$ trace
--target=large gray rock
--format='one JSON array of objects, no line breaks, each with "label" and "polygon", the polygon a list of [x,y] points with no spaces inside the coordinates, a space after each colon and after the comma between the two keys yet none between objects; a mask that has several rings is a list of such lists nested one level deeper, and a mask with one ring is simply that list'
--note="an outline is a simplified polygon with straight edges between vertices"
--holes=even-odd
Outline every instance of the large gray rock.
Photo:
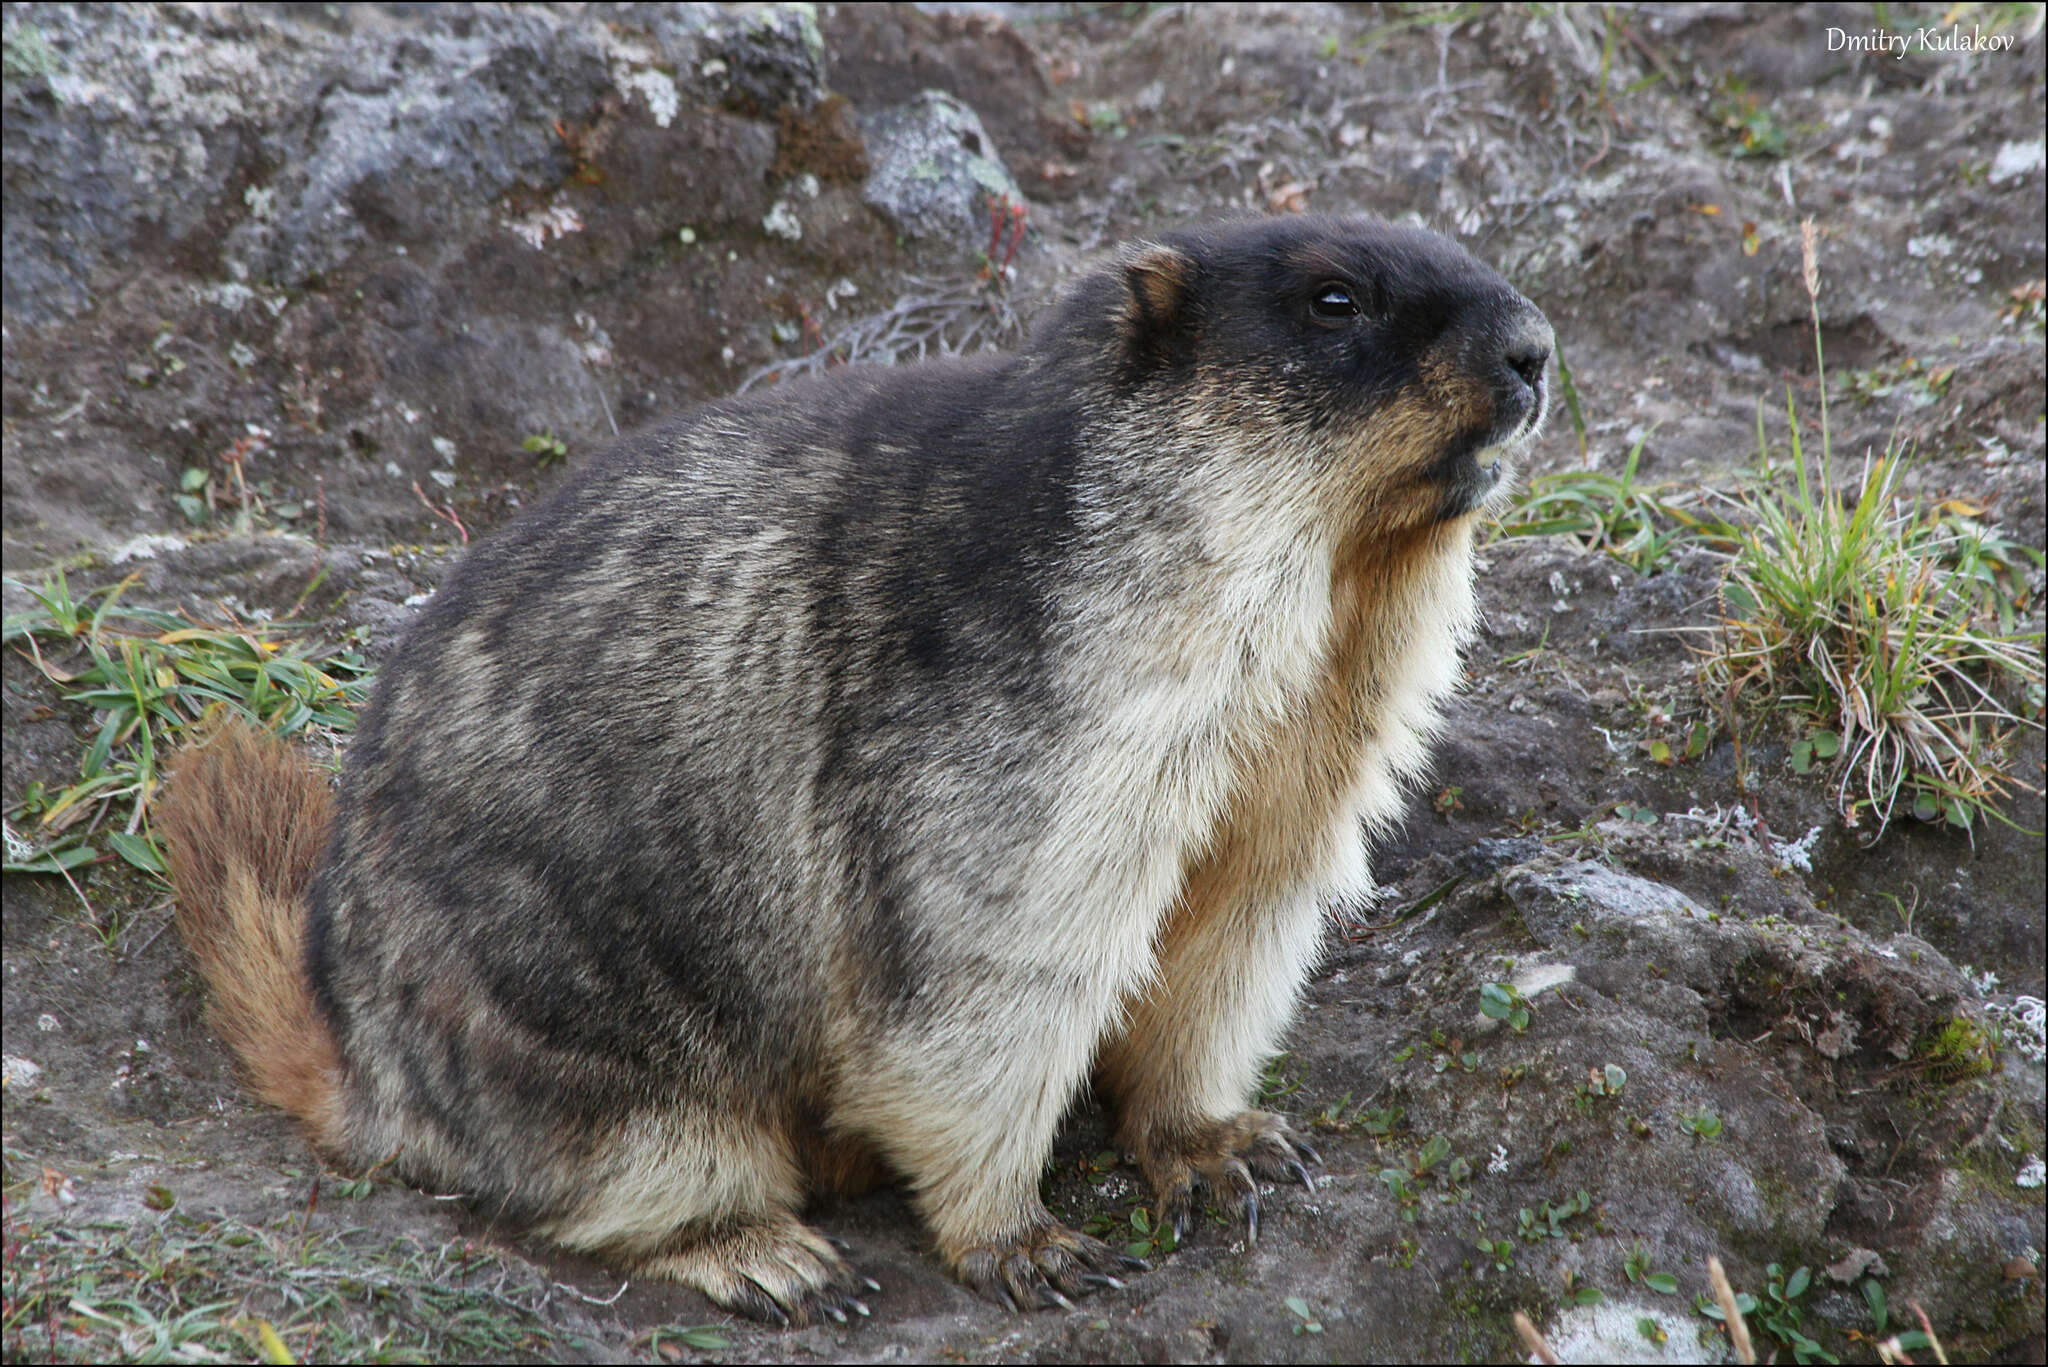
[{"label": "large gray rock", "polygon": [[240,10],[209,14],[142,6],[87,11],[65,6],[18,6],[7,12],[7,51],[27,55],[7,65],[5,282],[9,312],[34,322],[86,308],[95,272],[124,267],[139,249],[160,245],[197,276],[295,287],[337,266],[368,240],[446,239],[508,187],[559,182],[572,164],[553,123],[579,111],[608,85],[606,30],[535,9],[445,14],[434,8],[387,25],[360,11],[348,16],[362,26],[342,38],[317,25]]},{"label": "large gray rock", "polygon": [[903,104],[874,114],[863,122],[872,170],[863,191],[867,202],[888,217],[906,236],[950,245],[963,252],[987,249],[993,237],[991,201],[1007,206],[1023,204],[1021,192],[974,111],[951,94],[929,89]]},{"label": "large gray rock", "polygon": [[419,7],[398,12],[346,6],[325,23],[316,16],[237,9],[200,13],[157,7],[10,6],[6,17],[4,282],[9,313],[34,323],[76,313],[91,304],[93,278],[159,241],[199,276],[296,289],[332,270],[370,242],[420,246],[455,242],[498,217],[519,222],[539,206],[496,203],[509,192],[531,199],[571,176],[577,160],[562,132],[610,98],[630,117],[668,128],[693,96],[755,116],[813,107],[825,94],[824,46],[809,5],[773,4],[728,10],[710,5],[602,7],[586,16],[540,7]]}]

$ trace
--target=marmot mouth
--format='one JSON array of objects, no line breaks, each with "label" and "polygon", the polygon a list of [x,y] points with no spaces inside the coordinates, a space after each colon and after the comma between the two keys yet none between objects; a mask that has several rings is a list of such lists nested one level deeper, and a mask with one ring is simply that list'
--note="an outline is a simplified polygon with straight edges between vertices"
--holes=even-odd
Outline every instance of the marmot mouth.
[{"label": "marmot mouth", "polygon": [[1530,444],[1540,425],[1540,407],[1524,415],[1514,428],[1505,433],[1495,430],[1474,434],[1455,443],[1430,470],[1428,477],[1444,489],[1439,515],[1444,521],[1477,510],[1502,482],[1514,456]]}]

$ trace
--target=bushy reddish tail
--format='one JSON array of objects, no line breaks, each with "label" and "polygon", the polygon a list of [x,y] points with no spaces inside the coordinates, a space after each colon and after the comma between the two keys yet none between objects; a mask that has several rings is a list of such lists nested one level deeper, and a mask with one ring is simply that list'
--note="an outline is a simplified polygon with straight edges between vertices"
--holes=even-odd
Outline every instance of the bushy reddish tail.
[{"label": "bushy reddish tail", "polygon": [[178,755],[156,809],[155,829],[164,839],[176,892],[178,929],[211,988],[213,1025],[241,1058],[259,1097],[300,1117],[318,1147],[339,1149],[340,1059],[334,1036],[316,1006],[304,961],[305,895],[330,829],[333,801],[326,782],[283,743],[233,722]]}]

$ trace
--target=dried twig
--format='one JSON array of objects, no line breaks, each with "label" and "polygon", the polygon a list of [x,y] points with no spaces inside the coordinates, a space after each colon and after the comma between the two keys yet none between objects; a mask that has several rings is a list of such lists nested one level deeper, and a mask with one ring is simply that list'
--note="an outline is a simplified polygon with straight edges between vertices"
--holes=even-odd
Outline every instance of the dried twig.
[{"label": "dried twig", "polygon": [[1518,1310],[1513,1313],[1513,1325],[1528,1351],[1540,1362],[1546,1364],[1559,1364],[1560,1360],[1536,1327],[1524,1313]]},{"label": "dried twig", "polygon": [[1917,1318],[1929,1342],[1930,1349],[1934,1354],[1937,1362],[1946,1366],[1949,1361],[1942,1346],[1933,1331],[1928,1317],[1916,1300],[1908,1303]]},{"label": "dried twig", "polygon": [[1738,1307],[1734,1293],[1719,1257],[1710,1257],[1708,1263],[1709,1278],[1726,1323],[1737,1361],[1744,1364],[1755,1364],[1757,1360],[1746,1323]]},{"label": "dried twig", "polygon": [[609,1306],[617,1302],[630,1287],[631,1281],[621,1282],[620,1287],[608,1297],[594,1296],[569,1283],[561,1282],[553,1283],[552,1290],[566,1292],[585,1303],[598,1306]]},{"label": "dried twig", "polygon": [[418,480],[414,478],[412,486],[420,502],[436,517],[449,522],[458,532],[461,544],[466,545],[469,539],[469,534],[451,504],[444,507],[436,507],[426,496]]},{"label": "dried twig", "polygon": [[832,366],[869,363],[890,364],[926,359],[929,354],[952,355],[993,348],[1022,335],[1023,325],[1005,297],[978,279],[945,281],[911,276],[907,282],[911,289],[886,310],[854,320],[806,355],[773,362],[748,375],[737,388],[743,393],[760,384],[781,382],[799,375],[819,373]]}]

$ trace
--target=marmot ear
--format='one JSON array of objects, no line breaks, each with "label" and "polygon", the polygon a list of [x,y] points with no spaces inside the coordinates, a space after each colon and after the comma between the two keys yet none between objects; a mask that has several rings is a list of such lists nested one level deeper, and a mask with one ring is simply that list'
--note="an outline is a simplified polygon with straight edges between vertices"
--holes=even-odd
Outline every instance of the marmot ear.
[{"label": "marmot ear", "polygon": [[1192,294],[1197,268],[1194,260],[1179,250],[1164,245],[1140,243],[1126,249],[1122,261],[1124,282],[1128,293],[1121,327],[1132,361],[1155,362],[1179,359],[1187,353],[1193,338]]}]

